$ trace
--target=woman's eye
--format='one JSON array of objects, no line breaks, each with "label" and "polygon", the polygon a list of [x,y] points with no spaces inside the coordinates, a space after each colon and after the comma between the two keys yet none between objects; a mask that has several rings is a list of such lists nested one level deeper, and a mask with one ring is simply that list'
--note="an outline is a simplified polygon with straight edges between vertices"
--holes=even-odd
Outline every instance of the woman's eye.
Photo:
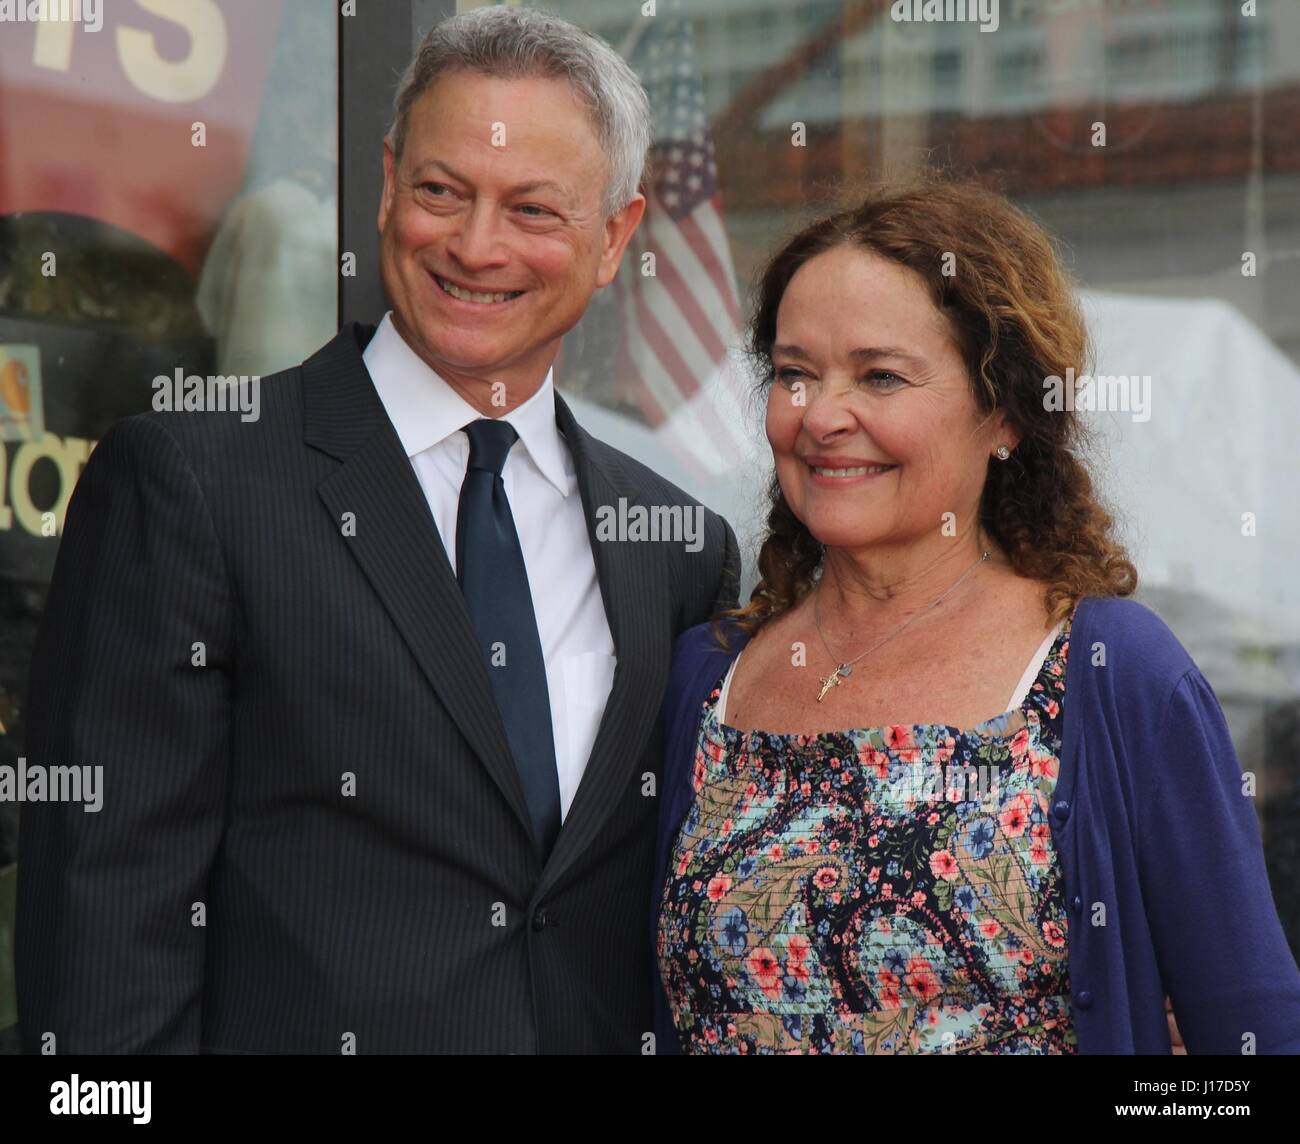
[{"label": "woman's eye", "polygon": [[[862,381],[873,388],[888,390],[906,384],[905,379],[891,371],[875,370],[867,374]],[[807,380],[808,376],[804,371],[791,367],[786,367],[776,371],[775,380],[785,388],[792,388],[799,379]]]},{"label": "woman's eye", "polygon": [[866,380],[876,388],[893,388],[904,383],[904,379],[890,371],[878,370],[868,373]]}]

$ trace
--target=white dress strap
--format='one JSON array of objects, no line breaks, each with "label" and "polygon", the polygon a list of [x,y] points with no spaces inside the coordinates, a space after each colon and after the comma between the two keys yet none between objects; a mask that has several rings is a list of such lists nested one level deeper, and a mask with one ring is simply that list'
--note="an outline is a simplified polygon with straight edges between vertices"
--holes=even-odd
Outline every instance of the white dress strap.
[{"label": "white dress strap", "polygon": [[1013,710],[1023,704],[1042,667],[1043,662],[1064,625],[1062,620],[1044,639],[1035,652],[1016,687],[1008,704],[1007,711]]},{"label": "white dress strap", "polygon": [[735,672],[742,650],[733,661],[724,679],[720,693],[716,710],[718,723],[725,723],[725,709],[731,681]]}]

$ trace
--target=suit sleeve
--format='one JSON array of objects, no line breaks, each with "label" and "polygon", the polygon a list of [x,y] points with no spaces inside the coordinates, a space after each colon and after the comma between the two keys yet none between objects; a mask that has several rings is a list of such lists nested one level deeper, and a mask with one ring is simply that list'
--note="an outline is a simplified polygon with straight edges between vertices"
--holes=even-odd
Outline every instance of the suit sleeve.
[{"label": "suit sleeve", "polygon": [[1156,739],[1150,745],[1152,763],[1137,832],[1143,893],[1162,976],[1189,1053],[1242,1054],[1245,1046],[1257,1054],[1300,1053],[1300,974],[1286,940],[1271,895],[1253,798],[1243,790],[1243,777],[1219,703],[1208,682],[1195,668],[1187,671],[1173,691]]},{"label": "suit sleeve", "polygon": [[136,417],[116,424],[93,451],[71,500],[29,678],[27,765],[101,768],[97,811],[89,803],[27,802],[21,810],[15,956],[18,1008],[24,1048],[35,1053],[197,1052],[200,1039],[205,923],[207,876],[222,835],[228,759],[230,675],[235,619],[229,580],[207,501],[186,458],[168,430],[152,417]]},{"label": "suit sleeve", "polygon": [[717,590],[713,607],[707,619],[723,610],[737,607],[740,581],[741,563],[737,540],[733,530],[725,518],[719,517],[724,531],[723,551]]}]

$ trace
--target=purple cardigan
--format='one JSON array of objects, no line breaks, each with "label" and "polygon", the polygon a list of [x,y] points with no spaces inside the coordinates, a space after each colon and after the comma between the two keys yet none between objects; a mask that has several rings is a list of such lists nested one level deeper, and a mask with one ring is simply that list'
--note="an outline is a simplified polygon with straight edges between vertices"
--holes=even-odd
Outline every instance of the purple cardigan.
[{"label": "purple cardigan", "polygon": [[[1062,753],[1050,822],[1072,918],[1067,942],[1072,1014],[1080,1053],[1170,1053],[1164,998],[1169,995],[1189,1054],[1300,1053],[1300,971],[1288,946],[1269,889],[1253,799],[1244,794],[1241,770],[1216,696],[1186,651],[1157,614],[1133,600],[1089,597],[1080,602],[1072,628],[1065,686]],[[664,704],[665,755],[652,912],[655,922],[672,842],[691,804],[693,765],[702,705],[747,639],[733,628],[730,653],[718,648],[706,623],[679,636]],[[680,1053],[661,981],[655,976],[656,1051]]]}]

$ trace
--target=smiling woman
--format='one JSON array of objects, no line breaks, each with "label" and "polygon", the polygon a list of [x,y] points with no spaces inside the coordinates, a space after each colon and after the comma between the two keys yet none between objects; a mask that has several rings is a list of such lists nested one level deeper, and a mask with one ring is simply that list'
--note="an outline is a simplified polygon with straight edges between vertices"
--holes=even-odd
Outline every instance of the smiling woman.
[{"label": "smiling woman", "polygon": [[[1085,366],[1087,335],[1050,237],[1025,214],[989,190],[934,180],[900,190],[886,189],[797,233],[772,259],[761,281],[750,335],[767,398],[766,431],[774,462],[768,526],[751,601],[679,639],[668,693],[655,907],[662,1042],[691,1053],[1055,1053],[1171,1051],[1166,994],[1192,1052],[1300,1050],[1300,978],[1270,899],[1256,819],[1217,700],[1187,653],[1155,615],[1129,599],[1137,578],[1075,450],[1081,433],[1075,413],[1043,400],[1043,379]],[[972,798],[968,776],[992,772],[994,793]],[[918,794],[917,772],[933,770],[952,777]]]},{"label": "smiling woman", "polygon": [[[1112,519],[1094,495],[1092,479],[1077,455],[1086,431],[1080,418],[1043,402],[1043,378],[1083,368],[1089,346],[1071,287],[1045,232],[1006,200],[988,190],[936,179],[900,192],[881,189],[857,207],[808,226],[772,259],[763,275],[750,332],[750,349],[768,396],[767,428],[776,461],[758,589],[737,618],[748,631],[790,607],[808,588],[837,527],[868,531],[856,539],[879,546],[925,532],[942,543],[939,526],[949,512],[962,533],[977,519],[1020,575],[1045,582],[1045,606],[1058,621],[1083,594],[1128,595],[1136,588],[1136,572],[1112,534]],[[867,428],[847,463],[892,465],[892,494],[864,520],[859,502],[814,497],[807,510],[830,516],[815,527],[803,518],[799,502],[820,488],[844,488],[817,478],[813,437],[857,418]],[[863,331],[879,332],[878,344],[861,345]],[[845,454],[841,443],[820,452]]]}]

